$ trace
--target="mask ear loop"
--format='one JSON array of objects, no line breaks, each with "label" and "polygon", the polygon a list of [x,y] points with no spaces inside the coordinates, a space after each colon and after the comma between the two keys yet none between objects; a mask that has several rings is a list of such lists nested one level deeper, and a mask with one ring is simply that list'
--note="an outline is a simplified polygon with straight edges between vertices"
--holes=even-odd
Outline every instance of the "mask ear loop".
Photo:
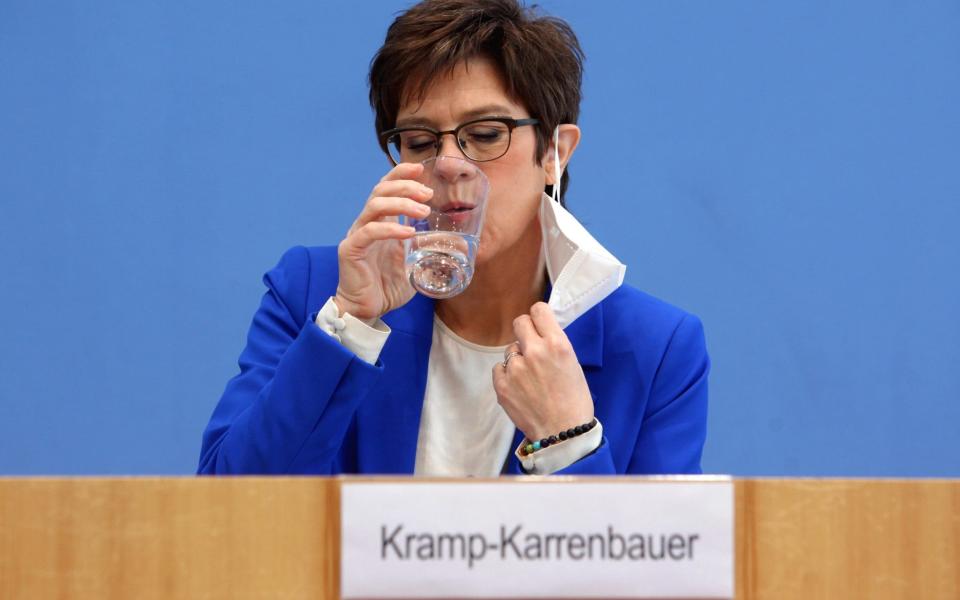
[{"label": "mask ear loop", "polygon": [[559,124],[555,129],[553,133],[554,159],[554,170],[555,180],[552,189],[552,200],[555,202],[560,203],[561,170],[558,147],[559,137]]}]

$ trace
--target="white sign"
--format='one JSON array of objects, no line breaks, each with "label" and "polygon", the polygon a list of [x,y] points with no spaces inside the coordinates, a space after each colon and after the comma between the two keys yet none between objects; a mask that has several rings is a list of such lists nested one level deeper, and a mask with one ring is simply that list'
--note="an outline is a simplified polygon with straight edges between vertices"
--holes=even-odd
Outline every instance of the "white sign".
[{"label": "white sign", "polygon": [[342,486],[341,597],[346,598],[472,598],[517,597],[544,598],[733,598],[734,585],[733,485],[729,478],[708,477],[671,480],[611,479],[607,482],[564,482],[545,478],[470,482],[397,482],[345,481]]}]

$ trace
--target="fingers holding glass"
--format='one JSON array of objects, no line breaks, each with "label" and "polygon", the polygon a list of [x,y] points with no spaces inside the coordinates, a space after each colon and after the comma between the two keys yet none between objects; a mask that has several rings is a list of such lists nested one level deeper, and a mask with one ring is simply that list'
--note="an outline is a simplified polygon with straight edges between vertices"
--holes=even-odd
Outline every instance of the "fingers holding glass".
[{"label": "fingers holding glass", "polygon": [[412,219],[425,218],[430,214],[430,208],[421,202],[402,196],[378,196],[370,199],[355,223],[353,228],[358,228],[371,222],[390,219],[395,220],[400,217],[407,217]]}]

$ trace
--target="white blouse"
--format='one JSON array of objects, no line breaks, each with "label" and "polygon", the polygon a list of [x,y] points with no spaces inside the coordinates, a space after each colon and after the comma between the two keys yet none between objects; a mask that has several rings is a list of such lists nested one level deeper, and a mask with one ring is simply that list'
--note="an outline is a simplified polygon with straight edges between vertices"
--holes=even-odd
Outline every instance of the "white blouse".
[{"label": "white blouse", "polygon": [[458,336],[435,315],[425,394],[420,423],[415,470],[415,475],[466,476],[491,477],[500,475],[516,429],[513,423],[498,403],[493,386],[492,372],[494,365],[501,363],[507,346],[490,347],[474,344]]}]

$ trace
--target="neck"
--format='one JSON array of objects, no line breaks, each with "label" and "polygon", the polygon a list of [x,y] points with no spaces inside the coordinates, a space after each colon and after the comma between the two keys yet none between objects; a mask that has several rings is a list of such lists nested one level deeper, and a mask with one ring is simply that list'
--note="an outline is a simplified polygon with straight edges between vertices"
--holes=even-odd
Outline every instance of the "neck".
[{"label": "neck", "polygon": [[472,282],[463,293],[453,298],[436,302],[436,315],[457,335],[473,343],[488,346],[500,346],[509,344],[516,340],[512,324],[515,318],[529,312],[532,305],[543,299],[547,282],[544,258],[541,251],[540,232],[537,226],[535,234],[524,235],[514,247],[506,249],[476,268]]}]

